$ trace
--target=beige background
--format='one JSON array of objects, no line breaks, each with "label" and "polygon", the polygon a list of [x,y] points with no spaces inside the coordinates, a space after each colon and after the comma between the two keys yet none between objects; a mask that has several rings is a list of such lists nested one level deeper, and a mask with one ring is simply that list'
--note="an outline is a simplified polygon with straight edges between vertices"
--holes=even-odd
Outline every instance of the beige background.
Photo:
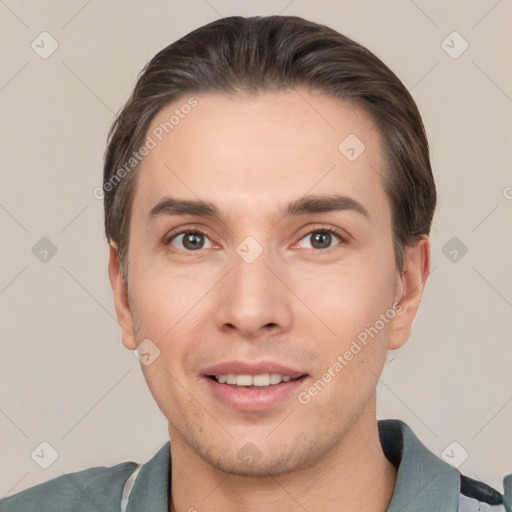
[{"label": "beige background", "polygon": [[[512,110],[511,34],[512,4],[510,0],[411,1],[248,1],[214,0],[122,2],[92,0],[32,2],[0,1],[0,48],[1,162],[0,219],[2,231],[0,278],[1,340],[0,363],[0,495],[8,495],[64,473],[96,465],[112,465],[124,460],[146,461],[167,439],[166,422],[151,398],[134,355],[122,347],[107,275],[107,245],[103,236],[102,205],[91,193],[101,182],[102,157],[108,128],[131,91],[141,68],[157,51],[198,26],[227,15],[282,14],[297,15],[328,24],[371,49],[393,69],[412,92],[423,115],[429,137],[440,198],[433,229],[433,270],[411,339],[402,350],[391,353],[379,386],[379,417],[403,418],[432,451],[439,455],[454,441],[460,444],[448,452],[456,462],[469,453],[460,470],[502,489],[501,476],[512,471],[512,269],[512,183],[510,154]],[[41,469],[30,456],[45,440],[60,454],[48,469]],[[44,60],[30,46],[44,30],[58,42],[58,50]],[[470,46],[457,59],[450,57],[441,44],[455,30]],[[57,246],[57,253],[44,264],[32,252],[33,246],[45,236]],[[452,236],[469,250],[454,263],[450,258]],[[464,41],[453,35],[443,45],[458,53]]]}]

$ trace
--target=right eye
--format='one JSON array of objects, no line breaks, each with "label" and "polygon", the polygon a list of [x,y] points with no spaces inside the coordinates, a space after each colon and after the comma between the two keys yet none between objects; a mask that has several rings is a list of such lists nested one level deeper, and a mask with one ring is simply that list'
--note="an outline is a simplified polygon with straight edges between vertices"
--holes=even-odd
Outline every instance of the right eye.
[{"label": "right eye", "polygon": [[189,252],[212,247],[212,242],[205,234],[199,231],[182,231],[172,236],[167,240],[166,244],[171,245],[176,248],[182,250]]}]

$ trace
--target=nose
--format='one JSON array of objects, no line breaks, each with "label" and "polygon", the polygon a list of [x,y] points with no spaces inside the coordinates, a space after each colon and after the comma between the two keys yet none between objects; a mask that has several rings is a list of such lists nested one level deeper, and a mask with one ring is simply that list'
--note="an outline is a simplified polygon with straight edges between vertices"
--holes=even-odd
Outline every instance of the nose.
[{"label": "nose", "polygon": [[237,338],[256,339],[266,335],[275,334],[290,329],[292,322],[291,303],[293,299],[293,295],[284,283],[286,279],[264,251],[255,261],[249,263],[237,254],[234,255],[232,269],[220,283],[222,287],[218,296],[219,303],[216,312],[216,323],[218,328],[225,332],[235,333]]}]

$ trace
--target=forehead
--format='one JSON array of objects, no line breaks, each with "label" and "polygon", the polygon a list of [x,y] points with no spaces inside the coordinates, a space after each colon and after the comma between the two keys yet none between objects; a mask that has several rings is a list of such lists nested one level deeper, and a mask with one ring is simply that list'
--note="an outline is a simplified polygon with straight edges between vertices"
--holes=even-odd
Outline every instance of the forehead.
[{"label": "forehead", "polygon": [[363,109],[348,102],[304,91],[287,90],[256,95],[238,95],[204,94],[181,98],[157,113],[146,134],[152,147],[140,164],[137,190],[132,211],[146,212],[165,195],[190,199],[202,199],[218,203],[221,209],[229,204],[240,213],[250,214],[270,205],[295,200],[299,196],[316,193],[341,193],[358,199],[371,209],[388,207],[381,180],[385,167],[379,130],[371,118]]}]

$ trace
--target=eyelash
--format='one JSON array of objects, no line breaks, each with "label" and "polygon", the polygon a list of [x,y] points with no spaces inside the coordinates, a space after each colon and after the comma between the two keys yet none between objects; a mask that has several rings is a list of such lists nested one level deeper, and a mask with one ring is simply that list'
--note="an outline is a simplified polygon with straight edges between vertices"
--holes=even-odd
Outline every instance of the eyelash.
[{"label": "eyelash", "polygon": [[[335,228],[319,225],[317,225],[302,235],[298,241],[293,245],[295,245],[309,235],[319,232],[322,233],[328,233],[336,235],[340,240],[340,242],[334,246],[322,249],[310,249],[316,252],[327,252],[335,248],[339,245],[344,245],[348,243],[348,237]],[[190,233],[197,233],[209,238],[205,230],[197,227],[192,227],[190,228],[180,229],[179,231],[170,233],[166,238],[164,242],[164,246],[169,246],[173,239],[180,235]],[[188,253],[200,252],[200,250],[196,251],[181,251]]]},{"label": "eyelash", "polygon": [[[171,241],[178,236],[183,234],[190,233],[196,233],[201,234],[207,237],[208,237],[208,235],[203,229],[195,227],[186,229],[182,229],[179,231],[175,232],[171,232],[166,239],[164,243],[165,247],[166,246],[170,245]],[[188,252],[195,252],[193,251],[185,251]]]},{"label": "eyelash", "polygon": [[315,233],[328,233],[337,236],[341,241],[330,247],[322,249],[308,248],[307,249],[315,252],[319,252],[326,253],[337,248],[338,246],[347,244],[348,242],[347,237],[338,230],[334,228],[320,225],[317,225],[312,228],[301,236],[299,240],[294,245],[296,245],[305,238]]}]

